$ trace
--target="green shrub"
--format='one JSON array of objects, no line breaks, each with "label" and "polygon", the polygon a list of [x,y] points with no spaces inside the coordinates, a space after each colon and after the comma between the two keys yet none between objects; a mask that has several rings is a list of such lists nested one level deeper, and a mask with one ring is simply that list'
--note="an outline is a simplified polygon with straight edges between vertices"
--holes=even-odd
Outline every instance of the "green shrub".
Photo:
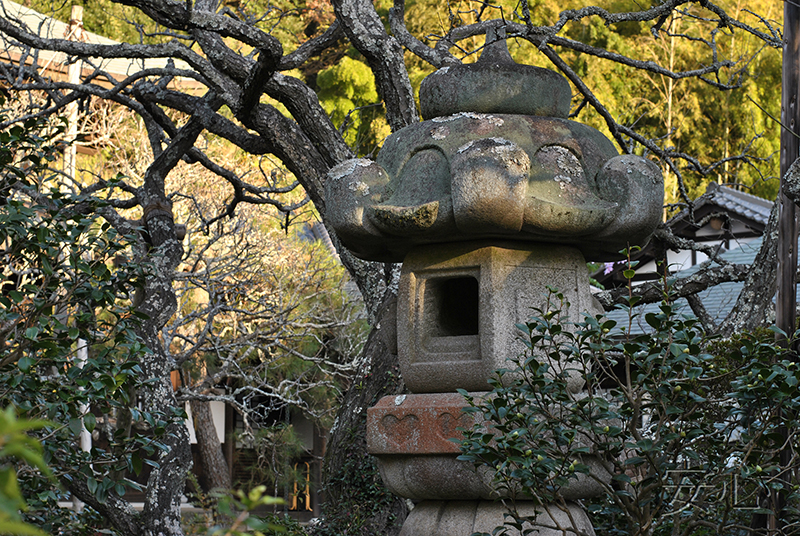
[{"label": "green shrub", "polygon": [[[746,535],[753,520],[777,514],[782,530],[772,534],[797,534],[798,483],[787,476],[798,470],[797,414],[800,409],[800,369],[771,338],[741,333],[734,344],[715,346],[727,350],[723,357],[707,352],[712,338],[704,333],[696,319],[678,315],[669,301],[664,301],[657,312],[646,313],[645,319],[653,332],[633,337],[600,315],[570,326],[563,296],[553,291],[548,307],[520,328],[525,334],[528,351],[497,372],[489,397],[467,397],[470,412],[480,414],[486,422],[464,432],[460,459],[495,469],[495,488],[507,491],[515,499],[533,500],[539,504],[566,505],[564,490],[582,474],[598,484],[602,491],[595,497],[582,501],[600,535]],[[585,382],[579,392],[570,392],[568,378],[577,375]],[[513,515],[500,534],[524,520]],[[786,503],[782,511],[778,511],[778,498]]]},{"label": "green shrub", "polygon": [[[99,504],[113,494],[123,496],[129,489],[142,489],[129,475],[140,475],[144,465],[155,463],[169,421],[184,420],[183,410],[167,415],[137,409],[135,394],[142,385],[139,358],[147,351],[136,332],[142,317],[135,309],[133,299],[149,267],[131,260],[136,237],[119,234],[101,216],[105,203],[62,182],[60,174],[48,168],[57,157],[57,131],[34,119],[0,129],[0,220],[0,399],[0,410],[13,406],[22,422],[48,421],[47,427],[27,432],[41,440],[43,459],[52,470],[52,476],[29,464],[21,467],[15,476],[27,506],[23,519],[50,534],[85,534],[107,529],[107,522],[88,506],[80,517],[57,503],[72,499],[65,490],[73,483],[83,485]],[[83,429],[99,438],[88,453],[76,447]],[[129,422],[130,432],[112,425]]]},{"label": "green shrub", "polygon": [[266,495],[266,486],[258,486],[246,493],[237,490],[233,496],[224,496],[220,498],[219,505],[220,512],[232,520],[228,527],[216,527],[208,532],[212,536],[306,536],[307,534],[299,522],[286,515],[271,513],[261,515],[256,512],[263,507],[273,507],[285,503],[282,499]]}]

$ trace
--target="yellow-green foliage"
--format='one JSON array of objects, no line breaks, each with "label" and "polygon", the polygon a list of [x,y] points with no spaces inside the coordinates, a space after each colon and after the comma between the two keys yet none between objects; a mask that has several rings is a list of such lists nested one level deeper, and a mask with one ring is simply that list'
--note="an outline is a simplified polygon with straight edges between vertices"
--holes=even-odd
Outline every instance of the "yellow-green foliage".
[{"label": "yellow-green foliage", "polygon": [[333,122],[344,133],[346,141],[352,146],[367,144],[372,146],[377,141],[381,141],[388,133],[382,126],[386,124],[381,117],[383,109],[380,104],[373,74],[366,64],[358,60],[345,56],[337,64],[320,71],[316,80],[320,101]]},{"label": "yellow-green foliage", "polygon": [[44,421],[21,419],[17,419],[13,406],[9,406],[0,411],[0,465],[0,491],[0,534],[16,536],[45,536],[44,532],[29,524],[23,522],[19,512],[28,509],[19,487],[15,469],[9,462],[13,459],[25,463],[51,477],[51,472],[42,456],[42,448],[38,441],[27,435],[28,431],[39,429],[47,425]]},{"label": "yellow-green foliage", "polygon": [[345,102],[349,104],[351,109],[355,107],[377,102],[378,98],[372,73],[367,65],[351,58],[345,57],[339,63],[319,72],[317,80],[320,97],[329,113],[333,114],[337,112],[341,114],[336,118],[343,119],[344,115],[339,107],[333,106],[328,102]]}]

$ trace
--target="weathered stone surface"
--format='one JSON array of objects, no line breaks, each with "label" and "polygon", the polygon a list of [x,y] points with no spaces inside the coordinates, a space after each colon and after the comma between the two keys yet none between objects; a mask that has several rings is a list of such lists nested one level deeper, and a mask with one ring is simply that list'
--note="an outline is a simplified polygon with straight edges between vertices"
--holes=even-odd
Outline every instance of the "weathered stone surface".
[{"label": "weathered stone surface", "polygon": [[493,238],[576,245],[591,260],[619,258],[619,250],[636,241],[645,242],[659,221],[663,187],[657,166],[635,155],[619,156],[610,141],[590,127],[564,119],[518,115],[495,115],[461,113],[414,124],[390,136],[373,164],[345,162],[331,171],[327,184],[328,213],[332,215],[331,222],[344,243],[359,256],[372,260],[399,261],[416,245]]},{"label": "weathered stone surface", "polygon": [[[457,460],[460,451],[457,442],[462,436],[458,428],[470,429],[480,419],[479,415],[462,413],[468,403],[459,393],[441,393],[437,394],[414,394],[385,397],[367,411],[367,436],[368,452],[377,457],[383,481],[395,495],[414,500],[467,500],[519,496],[520,490],[494,491],[493,474],[486,466],[477,471],[471,463]],[[576,500],[595,496],[603,491],[603,487],[596,479],[600,474],[605,482],[611,481],[609,473],[595,458],[590,457],[580,461],[589,465],[595,478],[578,473],[559,492],[565,500]],[[489,393],[471,393],[477,399]]]},{"label": "weathered stone surface", "polygon": [[401,129],[387,139],[374,164],[365,164],[363,160],[349,161],[331,170],[327,184],[328,212],[333,226],[346,246],[365,259],[397,262],[417,245],[494,238],[576,245],[591,260],[616,259],[621,248],[645,243],[659,221],[664,186],[657,166],[640,157],[628,155],[620,159],[612,143],[595,129],[566,119],[572,98],[568,82],[560,75],[545,69],[515,63],[506,48],[502,30],[496,35],[494,28],[487,33],[487,45],[478,62],[442,68],[424,80],[419,94],[424,121]]},{"label": "weathered stone surface", "polygon": [[327,191],[333,201],[334,210],[329,213],[329,221],[338,233],[349,241],[367,244],[371,247],[381,247],[380,233],[365,216],[366,207],[381,201],[389,179],[384,170],[375,162],[365,159],[352,159],[336,167],[330,172]]},{"label": "weathered stone surface", "polygon": [[[585,262],[579,251],[572,247],[516,243],[499,243],[493,246],[480,242],[420,247],[408,255],[402,269],[398,298],[398,352],[402,374],[407,387],[414,393],[430,393],[454,391],[460,388],[473,391],[487,390],[488,379],[496,369],[507,367],[507,359],[520,355],[525,349],[515,324],[526,322],[533,313],[532,308],[545,306],[548,286],[557,288],[571,304],[569,320],[580,321],[582,312],[597,314],[601,312],[591,296]],[[576,391],[583,385],[577,375],[571,389]],[[557,370],[560,364],[552,363]]]},{"label": "weathered stone surface", "polygon": [[608,236],[627,236],[630,245],[646,243],[651,233],[662,217],[663,193],[663,178],[660,170],[654,162],[631,155],[620,155],[609,160],[598,173],[596,181],[599,196],[605,199],[614,199],[620,207],[616,219],[597,235],[600,240]]},{"label": "weathered stone surface", "polygon": [[[491,534],[495,528],[504,525],[504,515],[507,511],[503,504],[489,501],[426,501],[416,505],[403,526],[399,536],[467,536],[475,532],[486,532]],[[569,504],[565,512],[554,506],[537,507],[532,503],[518,502],[515,505],[520,515],[535,518],[535,524],[526,524],[525,529],[537,529],[536,536],[562,536],[568,534],[595,535],[587,514],[577,505]],[[510,536],[518,536],[522,533],[512,530],[506,534]]]},{"label": "weathered stone surface", "polygon": [[488,138],[471,142],[461,148],[451,161],[451,192],[455,225],[461,233],[479,234],[489,228],[503,229],[517,234],[523,226],[528,180],[531,165],[530,159],[523,149],[513,142],[499,138]]},{"label": "weathered stone surface", "polygon": [[[456,453],[435,455],[377,455],[378,463],[382,478],[388,489],[398,496],[414,500],[468,500],[522,497],[521,489],[497,488],[493,483],[493,472],[487,467],[475,468],[471,463],[458,460]],[[566,500],[579,500],[598,496],[606,490],[598,478],[608,483],[611,476],[598,460],[592,457],[582,461],[591,467],[591,475],[576,473],[559,491],[559,495]]]},{"label": "weathered stone surface", "polygon": [[492,476],[487,469],[477,472],[471,463],[457,460],[457,454],[444,455],[390,456],[384,455],[378,456],[378,466],[383,480],[389,490],[396,495],[413,500],[462,500],[493,499],[498,496],[492,490],[491,482]]},{"label": "weathered stone surface", "polygon": [[368,450],[372,455],[393,454],[430,454],[459,453],[458,444],[450,440],[461,437],[458,427],[471,428],[475,422],[475,418],[462,412],[468,405],[464,397],[457,393],[431,394],[403,395],[382,398],[377,404],[367,410],[367,438]]},{"label": "weathered stone surface", "polygon": [[563,76],[548,69],[515,63],[504,46],[505,41],[499,41],[503,49],[488,47],[475,64],[465,64],[439,69],[422,81],[419,94],[421,114],[424,119],[449,115],[460,112],[469,111],[481,113],[512,113],[537,116],[546,116],[566,118],[569,112],[572,94],[569,84]]}]

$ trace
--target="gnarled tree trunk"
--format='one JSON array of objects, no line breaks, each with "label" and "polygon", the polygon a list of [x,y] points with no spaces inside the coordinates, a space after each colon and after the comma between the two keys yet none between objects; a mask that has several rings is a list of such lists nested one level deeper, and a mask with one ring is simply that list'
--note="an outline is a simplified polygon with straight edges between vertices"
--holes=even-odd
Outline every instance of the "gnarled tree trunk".
[{"label": "gnarled tree trunk", "polygon": [[388,289],[377,315],[377,321],[364,347],[361,367],[346,395],[331,433],[324,468],[326,502],[323,509],[324,526],[320,533],[328,535],[368,535],[394,536],[398,533],[409,511],[404,500],[391,494],[383,484],[374,459],[366,451],[366,410],[384,396],[402,393],[405,388],[398,367],[396,333],[396,296]]}]

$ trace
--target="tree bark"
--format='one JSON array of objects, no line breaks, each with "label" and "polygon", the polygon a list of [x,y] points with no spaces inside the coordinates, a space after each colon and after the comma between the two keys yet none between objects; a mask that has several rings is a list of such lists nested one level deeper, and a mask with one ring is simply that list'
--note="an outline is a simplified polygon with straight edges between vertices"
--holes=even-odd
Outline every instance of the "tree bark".
[{"label": "tree bark", "polygon": [[320,533],[325,535],[392,536],[397,535],[409,511],[404,500],[391,494],[384,486],[374,458],[366,452],[366,410],[384,396],[403,393],[404,387],[397,360],[396,297],[391,291],[387,291],[377,315],[378,319],[364,347],[360,369],[345,397],[332,430],[323,470],[326,498],[323,508],[324,528]]},{"label": "tree bark", "polygon": [[199,453],[204,475],[206,479],[209,490],[230,490],[233,486],[228,464],[224,456],[221,443],[217,435],[209,402],[197,400],[192,400],[190,403]]},{"label": "tree bark", "polygon": [[151,267],[143,288],[143,298],[137,309],[146,316],[137,330],[142,341],[151,351],[141,359],[142,376],[149,382],[140,394],[143,406],[157,417],[167,421],[166,432],[160,440],[163,445],[156,456],[156,461],[147,483],[144,508],[141,515],[141,536],[182,536],[180,505],[186,476],[192,465],[188,431],[184,421],[176,411],[179,406],[169,376],[175,362],[160,340],[161,330],[177,308],[177,299],[172,283],[174,273],[182,258],[183,252],[182,244],[176,237],[171,203],[166,196],[164,182],[167,175],[194,144],[203,128],[202,122],[193,117],[183,127],[148,169],[139,195],[143,208],[143,221],[149,237],[150,247],[146,252],[144,261],[149,261]]},{"label": "tree bark", "polygon": [[777,283],[777,273],[775,268],[777,264],[778,232],[778,204],[776,203],[772,210],[762,238],[762,245],[752,264],[750,265],[745,283],[731,311],[719,327],[719,333],[727,337],[733,334],[751,330],[765,322],[768,310],[774,305],[772,299],[775,295]]},{"label": "tree bark", "polygon": [[418,121],[416,106],[410,81],[404,62],[404,50],[395,37],[388,35],[383,23],[372,2],[365,0],[336,0],[332,2],[337,18],[354,47],[366,58],[374,74],[377,89],[386,106],[386,118],[393,132]]}]

